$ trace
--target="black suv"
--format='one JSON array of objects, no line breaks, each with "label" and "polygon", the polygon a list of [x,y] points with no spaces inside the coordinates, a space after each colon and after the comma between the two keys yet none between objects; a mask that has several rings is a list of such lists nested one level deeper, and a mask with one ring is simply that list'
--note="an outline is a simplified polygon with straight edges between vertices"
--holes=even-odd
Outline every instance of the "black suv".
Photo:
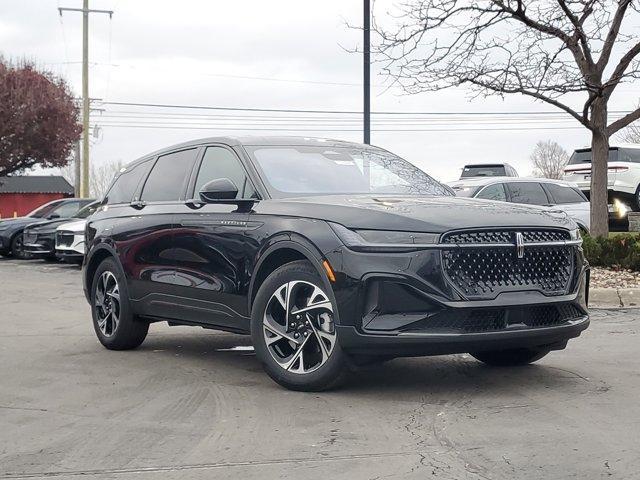
[{"label": "black suv", "polygon": [[478,359],[492,365],[527,364],[563,347],[587,327],[588,266],[584,259],[577,225],[563,212],[453,196],[452,191],[406,161],[380,148],[333,140],[301,138],[224,138],[197,140],[159,151],[133,162],[116,177],[101,206],[88,221],[84,281],[97,336],[104,346],[114,350],[135,348],[144,341],[151,321],[198,326],[250,335],[258,358],[274,381],[295,390],[322,390],[340,383],[351,366],[396,357],[469,352]]}]

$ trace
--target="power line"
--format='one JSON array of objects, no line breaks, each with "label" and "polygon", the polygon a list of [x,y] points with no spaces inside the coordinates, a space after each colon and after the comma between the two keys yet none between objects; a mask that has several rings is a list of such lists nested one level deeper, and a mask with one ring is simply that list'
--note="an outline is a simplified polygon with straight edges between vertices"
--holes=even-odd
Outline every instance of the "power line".
[{"label": "power line", "polygon": [[[362,132],[360,128],[355,129],[343,128],[315,128],[311,129],[295,128],[277,128],[233,127],[222,126],[218,127],[208,126],[157,125],[104,123],[101,126],[105,128],[131,128],[154,129],[196,130],[223,131],[270,131],[293,132]],[[585,127],[564,127],[550,126],[548,127],[507,127],[485,128],[436,129],[372,129],[372,131],[381,132],[412,133],[410,132],[461,132],[484,131],[517,131],[540,130],[578,130]]]},{"label": "power line", "polygon": [[[363,111],[343,110],[296,109],[258,108],[240,107],[204,106],[193,105],[171,104],[144,103],[138,102],[124,102],[108,101],[103,103],[104,105],[158,108],[190,109],[201,110],[241,111],[254,112],[289,113],[339,114],[344,114],[361,115]],[[372,111],[371,115],[562,115],[567,116],[567,112],[559,111],[519,111],[511,112],[507,111],[487,112],[476,112],[472,111],[468,112],[448,112],[442,111],[432,112],[390,111],[380,111],[376,112]],[[620,110],[618,111],[610,111],[610,113],[620,113],[625,114],[631,112],[627,110]]]}]

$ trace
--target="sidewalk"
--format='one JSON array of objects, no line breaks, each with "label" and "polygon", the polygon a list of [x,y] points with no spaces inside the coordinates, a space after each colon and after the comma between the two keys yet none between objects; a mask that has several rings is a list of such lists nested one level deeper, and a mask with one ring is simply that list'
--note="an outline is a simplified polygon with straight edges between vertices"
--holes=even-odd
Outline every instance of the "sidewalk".
[{"label": "sidewalk", "polygon": [[591,288],[589,292],[589,308],[610,308],[633,307],[640,307],[640,288]]}]

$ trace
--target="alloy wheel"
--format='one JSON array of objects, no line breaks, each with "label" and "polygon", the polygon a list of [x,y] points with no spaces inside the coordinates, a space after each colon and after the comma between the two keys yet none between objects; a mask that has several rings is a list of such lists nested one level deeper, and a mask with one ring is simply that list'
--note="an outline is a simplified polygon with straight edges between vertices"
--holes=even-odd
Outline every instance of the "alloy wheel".
[{"label": "alloy wheel", "polygon": [[265,343],[272,357],[284,370],[298,374],[306,374],[316,370],[326,363],[333,351],[336,341],[336,335],[333,316],[333,309],[329,296],[319,287],[307,281],[292,281],[281,285],[269,299],[263,318],[263,331]]},{"label": "alloy wheel", "polygon": [[98,327],[104,336],[109,337],[113,335],[117,329],[120,318],[121,307],[119,286],[115,275],[109,271],[105,271],[100,277],[96,286],[95,299],[95,303]]}]

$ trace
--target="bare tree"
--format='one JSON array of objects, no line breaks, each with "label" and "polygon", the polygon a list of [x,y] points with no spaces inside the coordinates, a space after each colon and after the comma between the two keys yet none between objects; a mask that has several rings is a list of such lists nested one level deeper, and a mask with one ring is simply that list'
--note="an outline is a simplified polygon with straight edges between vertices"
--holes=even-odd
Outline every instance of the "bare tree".
[{"label": "bare tree", "polygon": [[569,160],[569,155],[565,149],[556,142],[551,140],[538,141],[530,157],[532,163],[534,168],[534,175],[546,178],[555,179],[561,179],[564,173],[564,168],[567,164]]},{"label": "bare tree", "polygon": [[640,124],[634,123],[621,132],[620,137],[621,141],[629,143],[640,143]]},{"label": "bare tree", "polygon": [[117,161],[98,166],[94,164],[91,165],[90,179],[89,182],[91,195],[95,198],[99,199],[103,197],[111,183],[115,175],[119,172],[123,165],[121,161]]},{"label": "bare tree", "polygon": [[[608,103],[617,86],[622,82],[637,78],[639,74],[640,41],[633,27],[640,21],[638,0],[428,0],[405,0],[398,7],[400,11],[393,25],[382,27],[376,18],[374,29],[380,37],[374,50],[382,60],[386,72],[409,93],[433,91],[456,86],[470,86],[475,95],[490,95],[523,94],[563,110],[591,132],[592,162],[591,197],[591,231],[596,236],[608,234],[607,193],[607,166],[609,137],[640,117],[640,107],[612,121],[608,114]],[[582,103],[581,109],[571,106],[579,99]],[[622,32],[623,20],[627,27],[632,24],[628,32]]]},{"label": "bare tree", "polygon": [[[117,161],[98,166],[92,163],[90,171],[89,188],[91,196],[97,199],[102,198],[106,192],[117,172],[119,172],[123,165],[121,161]],[[71,185],[75,184],[75,167],[72,162],[58,169],[57,173],[65,178]]]}]

